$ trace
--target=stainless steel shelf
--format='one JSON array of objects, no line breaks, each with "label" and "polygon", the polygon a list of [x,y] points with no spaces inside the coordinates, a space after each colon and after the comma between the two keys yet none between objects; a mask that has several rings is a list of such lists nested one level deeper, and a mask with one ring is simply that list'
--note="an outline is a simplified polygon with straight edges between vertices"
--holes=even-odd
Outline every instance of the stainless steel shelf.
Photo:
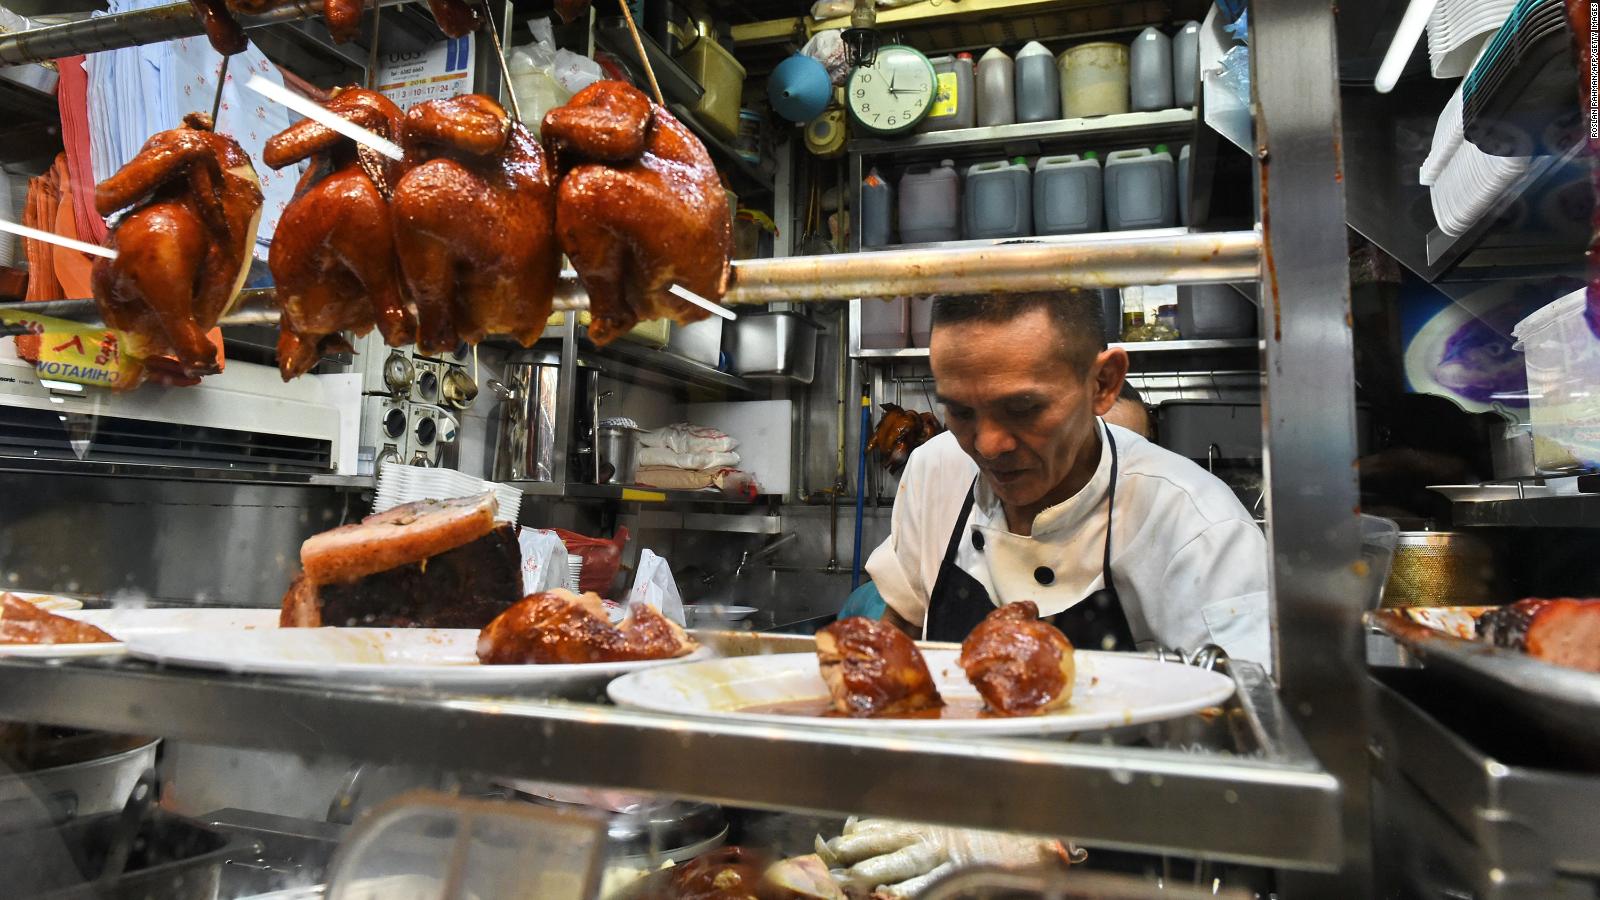
[{"label": "stainless steel shelf", "polygon": [[1193,109],[1170,109],[1157,111],[1136,112],[1088,118],[1080,118],[933,132],[892,139],[853,139],[847,145],[847,152],[866,156],[900,154],[921,151],[943,151],[999,144],[1004,145],[1066,139],[1091,139],[1110,138],[1132,140],[1165,136],[1177,136],[1193,126],[1196,117]]},{"label": "stainless steel shelf", "polygon": [[759,495],[753,499],[731,497],[718,491],[706,490],[672,490],[636,485],[570,483],[523,481],[504,482],[533,497],[556,497],[593,500],[609,500],[650,504],[710,504],[758,509],[765,503],[782,495]]},{"label": "stainless steel shelf", "polygon": [[328,473],[281,470],[260,470],[121,462],[92,461],[45,458],[0,456],[0,472],[12,472],[57,475],[133,478],[155,480],[321,487],[354,491],[375,489],[375,477],[370,475],[339,475]]},{"label": "stainless steel shelf", "polygon": [[587,329],[579,328],[580,351],[585,358],[599,361],[603,374],[632,383],[657,384],[674,387],[687,387],[731,397],[753,397],[759,393],[757,386],[750,381],[665,350],[625,340],[617,340],[603,347],[596,347],[588,338]]},{"label": "stainless steel shelf", "polygon": [[[1185,340],[1154,342],[1111,343],[1110,347],[1119,347],[1131,354],[1141,355],[1218,353],[1234,351],[1255,350],[1259,348],[1259,341],[1254,338],[1239,339]],[[900,348],[896,349],[861,349],[851,355],[856,358],[867,359],[919,359],[928,357],[930,351],[926,348]]]},{"label": "stainless steel shelf", "polygon": [[[1336,866],[1340,853],[1338,783],[1311,759],[1259,667],[1246,664],[1236,670],[1241,692],[1224,716],[1196,716],[1173,723],[1164,749],[1051,739],[912,739],[831,730],[811,721],[783,727],[702,721],[545,697],[461,695],[185,671],[124,659],[42,660],[0,659],[0,718],[170,737],[174,739],[288,752],[345,754],[381,763],[404,763],[626,790],[660,792],[755,807],[839,814],[868,814],[1073,837],[1102,847],[1122,847],[1268,865],[1320,868]],[[1229,749],[1200,750],[1190,745],[1201,735],[1227,743]],[[729,642],[760,641],[763,635],[735,635]]]},{"label": "stainless steel shelf", "polygon": [[1456,526],[1491,526],[1577,528],[1600,528],[1600,495],[1570,495],[1516,499],[1458,502],[1451,504],[1452,520]]}]

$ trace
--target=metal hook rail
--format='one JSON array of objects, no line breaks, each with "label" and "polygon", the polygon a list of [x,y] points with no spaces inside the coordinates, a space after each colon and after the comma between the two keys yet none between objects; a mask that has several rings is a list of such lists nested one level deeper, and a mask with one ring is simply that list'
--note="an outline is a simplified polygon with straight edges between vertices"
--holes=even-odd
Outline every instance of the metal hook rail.
[{"label": "metal hook rail", "polygon": [[[898,250],[736,261],[724,305],[821,302],[857,298],[964,293],[1048,291],[1071,287],[1100,288],[1135,285],[1234,282],[1258,279],[1261,242],[1255,230],[1155,237],[1105,235],[944,248]],[[270,290],[243,291],[234,310],[220,320],[225,325],[276,324],[278,316]],[[86,322],[98,321],[99,314],[93,300],[64,300],[0,305],[0,310],[21,309],[39,315]],[[557,310],[588,309],[588,299],[574,272],[566,270],[558,283],[554,305]]]}]

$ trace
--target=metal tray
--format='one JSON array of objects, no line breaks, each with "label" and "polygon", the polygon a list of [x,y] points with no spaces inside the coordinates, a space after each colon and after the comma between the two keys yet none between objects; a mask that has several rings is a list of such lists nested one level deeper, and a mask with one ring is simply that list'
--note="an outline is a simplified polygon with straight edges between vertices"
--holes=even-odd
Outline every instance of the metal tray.
[{"label": "metal tray", "polygon": [[1385,609],[1367,613],[1367,623],[1395,640],[1441,685],[1469,691],[1488,705],[1484,712],[1501,716],[1507,727],[1521,727],[1548,743],[1552,753],[1587,767],[1600,767],[1600,674],[1552,665],[1517,651],[1497,647],[1467,638],[1466,625],[1487,607],[1444,607],[1416,609]]}]

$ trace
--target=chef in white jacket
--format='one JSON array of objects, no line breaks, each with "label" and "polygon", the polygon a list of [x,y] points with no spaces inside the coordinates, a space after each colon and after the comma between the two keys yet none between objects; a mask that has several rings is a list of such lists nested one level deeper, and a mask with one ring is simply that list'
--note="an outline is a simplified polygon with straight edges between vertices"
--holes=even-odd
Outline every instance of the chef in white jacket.
[{"label": "chef in white jacket", "polygon": [[1196,648],[1216,642],[1231,655],[1271,665],[1264,535],[1228,487],[1194,463],[1101,418],[1116,401],[1129,365],[1125,350],[1105,347],[1097,296],[1070,290],[1044,294],[941,297],[934,301],[931,364],[948,431],[915,450],[900,478],[889,538],[872,553],[866,567],[889,609],[888,617],[914,634],[933,640],[959,641],[997,605],[1031,599],[1078,647],[1089,649]]}]

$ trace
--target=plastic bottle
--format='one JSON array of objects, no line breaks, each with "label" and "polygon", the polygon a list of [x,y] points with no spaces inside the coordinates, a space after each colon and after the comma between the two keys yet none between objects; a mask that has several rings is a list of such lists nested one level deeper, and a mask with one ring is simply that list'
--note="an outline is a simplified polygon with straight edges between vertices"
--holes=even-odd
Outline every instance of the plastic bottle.
[{"label": "plastic bottle", "polygon": [[911,244],[958,240],[961,236],[961,210],[959,177],[951,160],[944,160],[936,168],[923,165],[910,167],[900,180],[898,206],[900,228],[899,235],[901,243]]},{"label": "plastic bottle", "polygon": [[1174,163],[1164,144],[1153,149],[1118,150],[1109,154],[1104,169],[1105,228],[1111,231],[1171,227],[1176,224],[1177,216]]},{"label": "plastic bottle", "polygon": [[1161,110],[1170,108],[1173,102],[1172,48],[1170,39],[1160,30],[1152,26],[1145,29],[1135,38],[1130,48],[1129,58],[1130,82],[1132,109],[1136,111]]},{"label": "plastic bottle", "polygon": [[1033,197],[1034,235],[1053,235],[1097,232],[1103,230],[1102,169],[1096,154],[1090,150],[1080,156],[1076,154],[1042,157],[1035,164],[1033,175]]},{"label": "plastic bottle", "polygon": [[974,65],[970,54],[962,52],[953,56],[938,57],[931,60],[935,70],[937,94],[929,113],[915,130],[920,133],[975,127],[977,99]]},{"label": "plastic bottle", "polygon": [[1177,201],[1179,213],[1179,224],[1186,226],[1191,224],[1189,212],[1190,149],[1190,145],[1186,144],[1180,148],[1177,164]]},{"label": "plastic bottle", "polygon": [[978,62],[977,71],[978,93],[978,123],[980,127],[1014,124],[1016,120],[1015,76],[1013,60],[999,48],[995,47],[985,52]]},{"label": "plastic bottle", "polygon": [[1128,48],[1120,43],[1096,42],[1072,47],[1062,53],[1058,60],[1062,114],[1064,118],[1089,117],[1129,112],[1129,86]]},{"label": "plastic bottle", "polygon": [[1199,76],[1199,23],[1191,20],[1183,25],[1172,41],[1173,98],[1176,107],[1189,108],[1195,105],[1197,84]]},{"label": "plastic bottle", "polygon": [[1035,41],[1030,41],[1020,50],[1015,59],[1016,122],[1024,123],[1053,120],[1061,117],[1059,77],[1054,57],[1047,48]]},{"label": "plastic bottle", "polygon": [[1009,162],[1003,160],[974,164],[967,171],[964,210],[964,236],[971,239],[993,239],[1026,236],[1032,232],[1032,202],[1031,173],[1025,160],[1019,157]]},{"label": "plastic bottle", "polygon": [[891,222],[894,199],[894,188],[873,168],[863,181],[861,196],[861,247],[866,248],[880,248],[894,243]]}]

